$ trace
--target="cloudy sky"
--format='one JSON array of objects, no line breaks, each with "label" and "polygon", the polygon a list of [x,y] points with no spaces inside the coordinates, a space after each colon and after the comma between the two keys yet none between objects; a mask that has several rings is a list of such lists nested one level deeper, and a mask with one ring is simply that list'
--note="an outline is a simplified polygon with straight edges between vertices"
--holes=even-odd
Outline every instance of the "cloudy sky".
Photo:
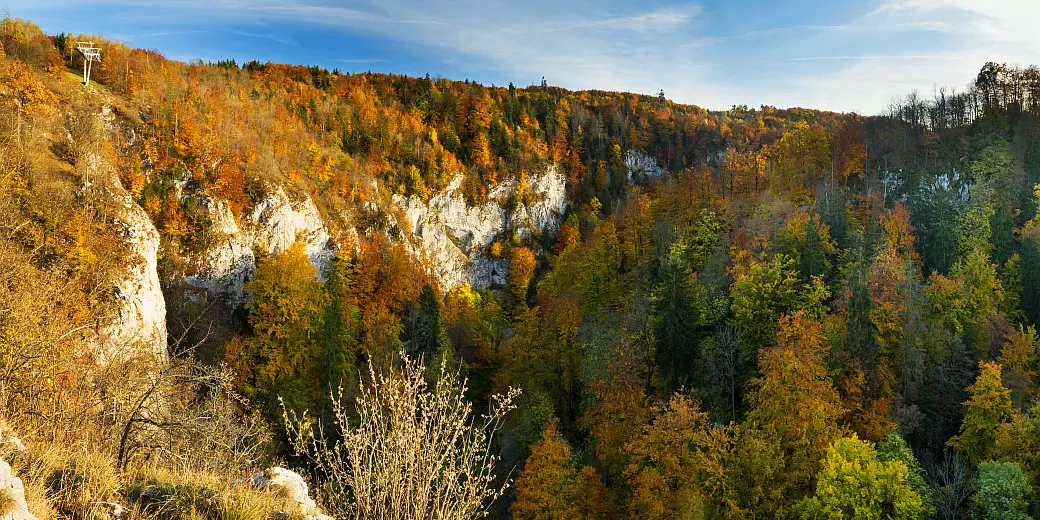
[{"label": "cloudy sky", "polygon": [[1040,0],[706,0],[699,2],[581,0],[16,0],[5,7],[11,16],[32,19],[48,32],[99,33],[138,47],[154,49],[173,59],[214,61],[228,58],[316,65],[348,71],[376,71],[475,80],[487,84],[527,86],[545,78],[551,84],[574,89],[591,88],[649,93],[663,89],[670,99],[714,109],[728,108],[735,104],[797,106],[872,114],[882,111],[894,97],[916,89],[930,95],[936,86],[964,87],[987,60],[1027,65],[1040,61]]}]

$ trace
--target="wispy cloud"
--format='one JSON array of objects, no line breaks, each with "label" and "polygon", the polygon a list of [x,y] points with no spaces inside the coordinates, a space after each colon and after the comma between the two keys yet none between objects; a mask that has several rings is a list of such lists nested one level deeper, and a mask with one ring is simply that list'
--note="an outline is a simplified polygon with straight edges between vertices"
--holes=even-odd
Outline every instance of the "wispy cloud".
[{"label": "wispy cloud", "polygon": [[232,33],[236,35],[251,38],[256,38],[267,39],[283,45],[299,48],[302,47],[297,43],[289,38],[270,33],[261,33],[263,34],[254,33],[238,30],[233,30]]},{"label": "wispy cloud", "polygon": [[136,36],[141,37],[157,37],[176,36],[180,36],[190,34],[194,34],[206,32],[201,30],[178,30],[176,31],[169,31],[146,33],[140,34]]},{"label": "wispy cloud", "polygon": [[[836,110],[882,111],[892,97],[914,89],[927,92],[937,85],[965,86],[985,60],[1028,63],[1040,55],[1040,32],[1032,27],[1040,16],[1040,0],[872,0],[841,2],[814,0],[828,14],[819,14],[808,5],[796,13],[785,3],[760,3],[747,0],[528,0],[522,3],[510,0],[36,0],[49,15],[76,7],[107,6],[109,12],[153,29],[140,37],[178,36],[198,31],[227,33],[257,41],[240,45],[311,64],[314,50],[299,42],[312,40],[300,30],[365,38],[380,45],[348,51],[362,58],[326,58],[324,63],[380,63],[383,70],[396,71],[403,53],[412,72],[428,66],[431,75],[474,74],[484,82],[534,84],[544,76],[550,83],[577,89],[591,88],[651,93],[663,88],[670,99],[720,109],[735,104],[821,107]],[[197,46],[191,51],[202,56],[224,50]],[[170,52],[182,56],[184,47],[171,44]]]},{"label": "wispy cloud", "polygon": [[[869,112],[878,111],[893,98],[913,90],[929,95],[938,87],[949,86],[963,89],[985,61],[1003,61],[1025,65],[1040,56],[1040,34],[1033,25],[1040,16],[1040,2],[1033,0],[884,0],[854,23],[880,31],[903,33],[900,42],[906,42],[906,52],[852,57],[803,58],[809,60],[847,61],[848,65],[835,70],[804,77],[795,82],[811,97],[823,104],[860,108]],[[919,53],[923,46],[932,52]]]},{"label": "wispy cloud", "polygon": [[385,59],[373,58],[361,59],[339,59],[335,61],[342,63],[360,64],[367,63],[382,63],[388,61]]}]

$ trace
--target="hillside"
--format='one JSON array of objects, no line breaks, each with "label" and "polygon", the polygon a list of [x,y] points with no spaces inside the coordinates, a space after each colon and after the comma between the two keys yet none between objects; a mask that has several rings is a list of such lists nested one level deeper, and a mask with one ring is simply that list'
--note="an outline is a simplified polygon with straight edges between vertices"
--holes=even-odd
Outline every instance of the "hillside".
[{"label": "hillside", "polygon": [[[990,62],[961,94],[908,95],[876,117],[764,106],[713,112],[655,96],[562,89],[545,84],[523,88],[254,62],[182,63],[94,35],[45,35],[31,22],[5,18],[0,29],[0,454],[24,480],[28,511],[38,518],[110,518],[117,503],[129,518],[268,518],[273,512],[315,518],[321,513],[307,494],[267,492],[273,464],[289,465],[308,478],[320,509],[341,518],[572,518],[940,517],[1040,513],[1037,320],[1040,316],[1040,73]],[[74,42],[91,40],[104,49],[89,86],[81,85]],[[2,494],[0,517],[17,510]]]}]

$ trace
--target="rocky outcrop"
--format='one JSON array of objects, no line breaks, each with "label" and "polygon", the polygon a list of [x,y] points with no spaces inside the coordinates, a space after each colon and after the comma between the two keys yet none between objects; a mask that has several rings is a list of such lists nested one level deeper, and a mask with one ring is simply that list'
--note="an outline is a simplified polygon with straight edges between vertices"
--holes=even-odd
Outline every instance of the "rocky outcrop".
[{"label": "rocky outcrop", "polygon": [[287,492],[294,502],[298,504],[301,512],[307,520],[332,520],[331,518],[323,514],[309,494],[307,484],[300,475],[290,470],[279,467],[273,467],[254,474],[250,480],[251,485],[259,489],[266,490],[273,488],[279,488]]},{"label": "rocky outcrop", "polygon": [[664,169],[660,167],[654,159],[635,149],[626,151],[624,158],[625,165],[628,170],[628,176],[629,180],[643,181],[662,177],[666,173]]},{"label": "rocky outcrop", "polygon": [[192,286],[207,290],[212,293],[225,295],[233,306],[237,306],[241,301],[244,283],[250,279],[255,271],[255,256],[251,245],[237,223],[227,204],[221,201],[206,197],[203,201],[203,207],[210,219],[215,243],[196,262],[196,274],[188,277],[188,283]]},{"label": "rocky outcrop", "polygon": [[468,205],[461,192],[461,177],[455,178],[446,189],[424,202],[417,197],[394,196],[394,203],[402,212],[417,246],[417,252],[427,258],[433,267],[435,276],[445,289],[467,283],[479,287],[505,284],[509,264],[506,260],[493,258],[488,254],[489,246],[500,236],[514,236],[522,240],[541,233],[555,233],[567,206],[565,178],[551,165],[544,173],[529,180],[529,194],[524,197],[527,203],[513,200],[517,187],[514,181],[503,182],[489,190],[489,202],[476,206]]},{"label": "rocky outcrop", "polygon": [[187,279],[189,285],[225,296],[233,307],[239,305],[244,297],[243,285],[255,274],[256,262],[255,252],[274,254],[285,252],[297,241],[301,241],[319,277],[323,279],[336,254],[336,246],[313,200],[306,196],[300,202],[292,202],[282,187],[278,187],[250,211],[240,226],[225,202],[202,196],[202,206],[208,215],[216,241],[201,257],[194,260],[195,273]]},{"label": "rocky outcrop", "polygon": [[[516,181],[508,181],[491,187],[488,203],[474,206],[467,204],[462,194],[461,177],[457,177],[441,192],[424,202],[417,197],[395,196],[393,200],[411,232],[408,245],[413,253],[426,259],[443,287],[448,288],[467,283],[479,287],[506,284],[508,260],[490,257],[489,247],[496,239],[514,237],[525,240],[542,233],[555,233],[567,206],[565,178],[552,166],[529,180],[523,201],[516,201]],[[186,282],[195,288],[226,297],[232,306],[240,304],[244,297],[243,285],[255,274],[256,254],[273,254],[285,251],[297,241],[302,242],[310,259],[323,279],[337,252],[336,243],[313,200],[306,196],[292,201],[283,188],[277,187],[238,221],[225,203],[205,196],[196,196],[211,222],[214,239],[209,249],[197,258],[192,259],[194,266]]]},{"label": "rocky outcrop", "polygon": [[9,464],[0,458],[0,520],[37,520],[29,511],[24,494],[24,487],[21,479],[15,476]]},{"label": "rocky outcrop", "polygon": [[271,254],[287,251],[297,241],[303,242],[307,253],[312,263],[316,267],[319,277],[323,277],[336,254],[336,248],[316,206],[311,198],[305,197],[296,205],[290,201],[283,188],[279,187],[254,208],[250,216],[253,240],[257,247]]},{"label": "rocky outcrop", "polygon": [[568,205],[566,190],[566,182],[564,176],[553,167],[543,175],[533,178],[530,182],[532,191],[538,199],[529,206],[528,211],[530,222],[534,229],[543,232],[555,233],[558,229],[563,215]]},{"label": "rocky outcrop", "polygon": [[166,306],[160,286],[157,265],[160,240],[159,234],[146,213],[125,193],[115,198],[123,207],[119,220],[133,256],[126,271],[117,284],[118,312],[114,320],[101,330],[98,340],[100,348],[98,352],[99,360],[103,362],[112,357],[125,357],[144,352],[153,355],[156,360],[165,360],[167,356]]}]

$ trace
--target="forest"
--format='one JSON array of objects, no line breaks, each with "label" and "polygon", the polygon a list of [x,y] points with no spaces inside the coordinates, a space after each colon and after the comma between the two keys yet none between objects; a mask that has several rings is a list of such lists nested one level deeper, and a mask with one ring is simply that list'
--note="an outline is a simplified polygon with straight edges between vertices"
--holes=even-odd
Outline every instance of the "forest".
[{"label": "forest", "polygon": [[[212,506],[212,489],[277,462],[308,476],[320,505],[336,518],[692,519],[697,518],[1032,518],[1040,515],[1040,215],[1040,68],[986,62],[971,85],[902,94],[885,113],[869,116],[767,106],[714,111],[670,102],[665,95],[566,90],[546,84],[521,87],[255,62],[182,63],[96,35],[46,35],[32,22],[5,17],[0,30],[0,438],[13,431],[34,448],[19,456],[0,444],[0,455],[21,473],[36,518],[99,518],[96,503],[123,502],[132,518],[271,518]],[[506,285],[443,287],[415,248],[394,196],[430,200],[459,176],[467,203],[484,204],[493,185],[514,180],[513,204],[531,197],[527,179],[551,165],[564,174],[569,208],[553,232],[496,239],[489,254],[510,261]],[[300,243],[276,254],[260,254],[241,302],[217,295],[184,298],[194,261],[228,236],[213,223],[206,200],[221,200],[239,222],[276,189],[315,201],[338,248],[326,272],[319,272]],[[123,195],[142,209],[159,234],[158,273],[165,302],[169,349],[158,357],[102,355],[96,332],[117,313],[119,276],[134,261],[119,226]],[[89,39],[105,49],[89,88],[78,82],[82,61],[73,44]],[[633,153],[650,158],[662,174],[633,174],[625,160]],[[163,508],[148,489],[165,489]],[[74,485],[53,475],[81,475]]]}]

